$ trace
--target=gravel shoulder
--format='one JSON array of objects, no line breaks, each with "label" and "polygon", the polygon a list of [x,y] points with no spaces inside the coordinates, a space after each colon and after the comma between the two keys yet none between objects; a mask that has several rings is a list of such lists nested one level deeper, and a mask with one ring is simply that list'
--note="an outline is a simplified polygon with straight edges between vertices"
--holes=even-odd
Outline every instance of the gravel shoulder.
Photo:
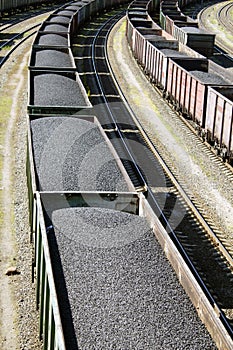
[{"label": "gravel shoulder", "polygon": [[[26,119],[27,97],[27,68],[30,46],[29,41],[19,53],[15,53],[7,64],[1,70],[1,77],[0,100],[7,99],[6,95],[12,100],[9,117],[5,121],[5,141],[2,150],[1,213],[2,217],[1,234],[1,246],[0,255],[1,263],[0,267],[1,279],[0,303],[1,307],[1,333],[0,342],[2,350],[31,349],[41,349],[41,345],[38,337],[38,313],[36,309],[35,292],[32,282],[31,270],[32,254],[32,248],[29,241],[29,234],[27,196],[26,171],[25,166],[26,162],[26,142],[27,124]],[[16,274],[6,275],[6,270],[10,268],[16,269]]]},{"label": "gravel shoulder", "polygon": [[[27,112],[28,67],[28,60],[33,38],[31,37],[13,53],[8,61],[1,69],[0,92],[1,125],[0,134],[1,149],[0,156],[0,216],[1,220],[0,237],[0,274],[1,278],[0,299],[0,350],[38,350],[43,348],[39,339],[38,318],[38,312],[36,308],[35,287],[32,283],[32,247],[29,240],[28,202],[26,174],[26,146],[27,124],[26,116]],[[49,14],[36,18],[39,22]],[[25,24],[20,26],[25,29]],[[30,20],[35,23],[35,19]]]}]

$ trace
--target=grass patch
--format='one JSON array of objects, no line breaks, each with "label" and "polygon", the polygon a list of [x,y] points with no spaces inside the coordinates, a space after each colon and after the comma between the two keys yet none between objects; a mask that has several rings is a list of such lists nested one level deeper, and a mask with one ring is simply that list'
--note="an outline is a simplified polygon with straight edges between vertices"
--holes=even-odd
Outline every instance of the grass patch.
[{"label": "grass patch", "polygon": [[[3,158],[4,154],[3,153],[5,138],[5,131],[7,126],[7,122],[10,115],[11,108],[12,102],[12,98],[8,96],[2,96],[0,100],[0,111],[1,109],[0,118],[0,147],[1,145],[0,154],[0,183],[2,183],[2,176]],[[3,212],[3,208],[0,207],[0,225],[2,226],[3,217],[4,213]],[[0,199],[2,203],[2,194],[0,191]]]}]

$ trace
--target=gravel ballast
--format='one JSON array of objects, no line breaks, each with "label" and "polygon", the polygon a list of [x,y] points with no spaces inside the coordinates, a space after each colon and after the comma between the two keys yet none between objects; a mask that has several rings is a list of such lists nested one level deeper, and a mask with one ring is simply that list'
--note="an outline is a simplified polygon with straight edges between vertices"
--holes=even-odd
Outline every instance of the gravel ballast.
[{"label": "gravel ballast", "polygon": [[[67,75],[48,73],[41,73],[33,76],[32,81],[33,79],[30,89],[34,93],[30,95],[35,97],[31,103],[32,105],[43,106],[83,106],[87,106],[87,102],[83,92],[78,82]],[[73,74],[74,79],[76,74]]]},{"label": "gravel ballast", "polygon": [[[64,321],[64,329],[68,349],[122,349],[180,349],[192,350],[199,349],[217,349],[204,326],[199,319],[194,308],[178,281],[145,219],[134,215],[107,209],[93,208],[70,208],[54,211],[52,215],[52,222],[54,226],[55,236],[50,231],[49,239],[62,317]],[[60,282],[64,277],[65,286]],[[73,327],[68,323],[73,319]],[[59,250],[61,265],[57,254]]]},{"label": "gravel ballast", "polygon": [[73,117],[49,117],[32,120],[31,127],[34,158],[36,170],[39,180],[40,191],[77,191],[81,190],[88,191],[128,191],[128,187],[113,156],[98,127],[93,123]]}]

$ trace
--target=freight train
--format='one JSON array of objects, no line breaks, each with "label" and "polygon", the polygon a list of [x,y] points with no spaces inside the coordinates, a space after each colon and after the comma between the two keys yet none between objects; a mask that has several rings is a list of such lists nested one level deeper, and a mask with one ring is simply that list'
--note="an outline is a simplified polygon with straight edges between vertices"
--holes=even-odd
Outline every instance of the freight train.
[{"label": "freight train", "polygon": [[[72,260],[74,247],[81,250],[75,238],[72,247],[63,252],[61,246],[51,240],[59,236],[68,240],[65,244],[68,248],[69,236],[67,229],[73,227],[78,237],[81,232],[76,225],[78,218],[85,220],[78,226],[87,228],[83,231],[85,241],[92,226],[96,230],[88,236],[95,238],[100,223],[93,226],[84,219],[83,215],[90,215],[93,224],[93,216],[101,217],[111,230],[111,221],[106,218],[116,216],[116,220],[124,220],[124,215],[138,214],[139,198],[125,170],[93,112],[92,107],[77,72],[71,49],[71,37],[83,23],[98,11],[105,10],[115,2],[102,2],[86,1],[76,1],[55,10],[42,24],[33,42],[29,66],[28,125],[28,144],[27,171],[31,233],[34,250],[34,271],[36,282],[36,295],[40,318],[40,327],[39,334],[45,349],[78,349],[77,342],[90,338],[84,334],[77,339],[77,329],[81,329],[78,321],[77,307],[82,304],[76,302],[85,298],[76,292],[74,300],[71,295],[76,287],[76,277],[71,284],[65,270]],[[65,226],[61,230],[64,234],[57,236],[58,220],[63,216]],[[72,269],[75,274],[80,272],[79,259],[72,263]],[[89,253],[93,245],[98,249],[98,241],[89,242]],[[69,284],[71,289],[68,296],[66,288]],[[85,332],[85,323],[80,331]],[[67,265],[63,260],[66,255]],[[77,280],[81,281],[77,274]]]},{"label": "freight train", "polygon": [[[182,275],[182,281],[187,292],[191,290],[199,305],[206,302],[204,315],[210,312],[216,324],[220,323],[212,307],[197,284],[191,286],[191,273],[142,193],[136,192],[123,166],[93,112],[92,106],[77,74],[71,48],[71,37],[85,21],[97,12],[119,5],[119,1],[84,1],[71,2],[57,10],[43,22],[34,40],[29,63],[28,126],[27,176],[28,180],[31,234],[34,249],[33,274],[36,280],[36,297],[40,315],[39,330],[44,348],[58,350],[85,348],[152,348],[156,343],[162,349],[182,343],[193,348],[197,345],[202,348],[215,347],[211,338],[204,328],[161,251],[154,234],[164,247],[178,275]],[[168,316],[163,315],[164,302]],[[159,322],[161,332],[154,329]],[[149,304],[150,318],[147,312]]]},{"label": "freight train", "polygon": [[189,19],[180,13],[177,2],[171,1],[163,1],[160,5],[160,15],[161,27],[155,23],[150,15],[153,9],[150,1],[135,1],[130,4],[127,13],[127,38],[133,54],[148,76],[151,82],[161,90],[165,98],[170,101],[177,111],[194,122],[199,135],[213,146],[217,154],[221,156],[223,160],[232,164],[233,160],[233,76],[223,68],[209,59],[213,52],[214,44],[214,35],[198,29],[198,23]]}]

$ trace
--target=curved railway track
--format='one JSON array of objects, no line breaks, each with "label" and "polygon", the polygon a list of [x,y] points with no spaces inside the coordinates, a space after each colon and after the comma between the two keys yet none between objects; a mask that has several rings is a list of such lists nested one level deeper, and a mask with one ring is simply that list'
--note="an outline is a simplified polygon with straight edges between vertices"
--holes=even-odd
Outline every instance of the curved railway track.
[{"label": "curved railway track", "polygon": [[[2,18],[0,21],[0,67],[4,64],[17,47],[19,46],[26,40],[36,33],[37,29],[41,24],[40,16],[42,16],[50,11],[53,11],[62,4],[50,4],[45,7],[31,10],[25,13],[23,12],[18,14],[12,19],[7,19]],[[35,20],[32,25],[31,21],[32,19],[36,19]]]},{"label": "curved railway track", "polygon": [[216,41],[216,44],[223,50],[231,55],[233,55],[233,49],[232,44],[229,43],[232,42],[233,36],[233,23],[232,18],[233,10],[233,6],[232,2],[225,4],[219,8],[219,9],[216,13],[216,19],[219,24],[225,29],[224,32],[225,33],[224,37],[228,39],[224,40],[220,39],[217,35]]},{"label": "curved railway track", "polygon": [[219,11],[216,14],[217,19],[221,24],[223,26],[227,29],[226,30],[233,34],[233,18],[232,20],[233,14],[233,3],[231,2],[230,2],[221,7]]},{"label": "curved railway track", "polygon": [[24,14],[21,13],[16,16],[16,17],[12,19],[8,19],[3,17],[0,21],[0,33],[1,33],[6,30],[7,30],[12,27],[21,23],[22,22],[32,18],[38,15],[38,13],[41,14],[43,13],[40,11],[36,11],[29,14],[28,13]]},{"label": "curved railway track", "polygon": [[[233,10],[233,6],[232,2],[229,2],[221,4],[216,4],[212,6],[203,8],[200,12],[198,18],[201,27],[205,28],[210,31],[216,33],[216,37],[215,42],[218,47],[223,50],[225,54],[233,55],[233,48],[232,44],[233,36],[233,24],[231,19]],[[215,5],[216,9],[212,7]],[[217,26],[216,24],[217,21]]]},{"label": "curved railway track", "polygon": [[[83,29],[75,40],[73,49],[77,67],[99,120],[117,151],[124,164],[134,163],[134,168],[140,169],[140,175],[144,180],[148,188],[147,199],[175,243],[208,297],[214,308],[218,310],[220,317],[231,336],[233,335],[232,326],[233,315],[232,310],[233,301],[231,292],[233,287],[232,270],[233,265],[232,252],[228,252],[217,237],[213,229],[204,216],[204,211],[198,212],[194,197],[190,198],[182,189],[169,169],[147,136],[143,131],[141,126],[126,105],[123,97],[111,76],[106,56],[106,41],[109,32],[118,19],[116,17],[112,20],[104,17],[105,24],[98,22],[93,22]],[[135,174],[132,175],[133,169],[125,168],[135,185]],[[122,141],[125,146],[122,149]]]},{"label": "curved railway track", "polygon": [[8,30],[2,30],[0,34],[0,52],[4,54],[0,58],[0,67],[4,64],[17,47],[23,43],[26,40],[36,33],[36,32],[35,28],[39,27],[40,23],[38,24],[29,26],[28,28],[19,33],[11,33],[10,34]]}]

